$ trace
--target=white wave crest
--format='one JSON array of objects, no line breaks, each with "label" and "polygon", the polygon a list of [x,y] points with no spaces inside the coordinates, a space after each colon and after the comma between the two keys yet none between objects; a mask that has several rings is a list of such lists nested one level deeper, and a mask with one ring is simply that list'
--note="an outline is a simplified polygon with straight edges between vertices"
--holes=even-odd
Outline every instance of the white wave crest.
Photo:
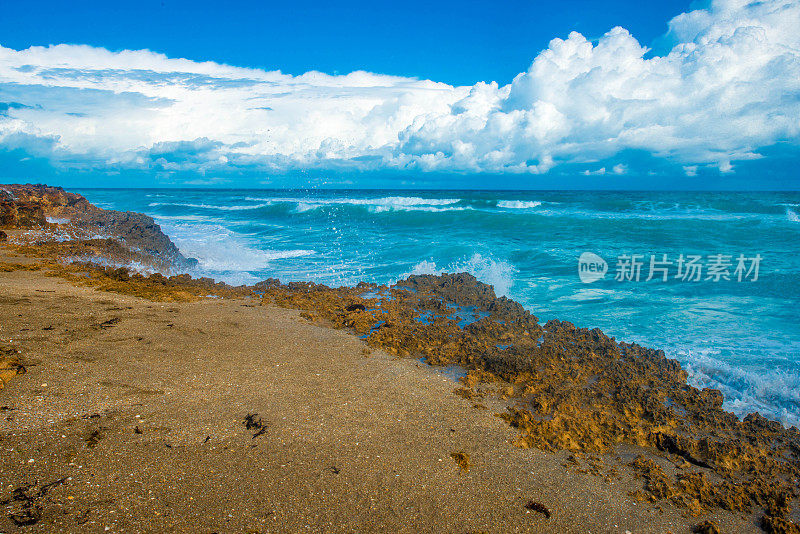
[{"label": "white wave crest", "polygon": [[196,273],[233,284],[253,283],[261,279],[249,272],[266,269],[273,262],[277,260],[313,255],[316,251],[303,249],[287,250],[263,250],[249,245],[245,238],[217,224],[177,223],[165,223],[164,229],[184,256],[195,258],[200,262]]},{"label": "white wave crest", "polygon": [[279,202],[297,202],[296,212],[301,213],[329,206],[343,205],[364,206],[374,213],[393,211],[438,211],[450,209],[461,210],[467,207],[447,207],[460,202],[460,199],[429,199],[417,197],[394,196],[390,197],[362,199],[352,198],[313,199],[309,198],[297,199],[280,199]]},{"label": "white wave crest", "polygon": [[347,203],[357,204],[382,205],[394,207],[417,206],[443,206],[458,203],[461,199],[429,199],[417,197],[386,197],[377,199],[364,199],[348,200]]},{"label": "white wave crest", "polygon": [[322,206],[322,204],[317,204],[309,202],[298,202],[295,211],[298,213],[303,213],[309,211],[314,210]]},{"label": "white wave crest", "polygon": [[503,200],[497,202],[497,207],[507,209],[529,209],[541,206],[543,202],[537,201],[531,201],[509,200]]},{"label": "white wave crest", "polygon": [[409,275],[430,274],[437,275],[447,273],[468,272],[481,281],[493,286],[497,296],[507,296],[514,282],[514,275],[518,270],[511,264],[504,261],[497,261],[477,253],[466,259],[450,263],[443,268],[439,268],[435,262],[426,260],[420,262],[415,265],[410,273],[404,274],[403,279]]},{"label": "white wave crest", "polygon": [[234,205],[230,206],[207,204],[175,203],[167,203],[153,202],[148,205],[149,207],[168,206],[186,207],[198,209],[210,209],[226,211],[240,211],[258,209],[272,205],[272,201],[254,205]]},{"label": "white wave crest", "polygon": [[800,218],[796,212],[788,208],[787,208],[786,212],[786,216],[789,221],[794,222],[800,222]]}]

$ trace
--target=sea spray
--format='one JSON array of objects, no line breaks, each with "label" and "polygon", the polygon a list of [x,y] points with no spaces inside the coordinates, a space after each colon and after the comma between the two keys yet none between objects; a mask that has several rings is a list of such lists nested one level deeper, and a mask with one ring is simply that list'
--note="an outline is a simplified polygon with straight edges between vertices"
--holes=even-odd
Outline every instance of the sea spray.
[{"label": "sea spray", "polygon": [[480,281],[493,286],[497,296],[508,296],[510,290],[514,283],[514,274],[517,270],[508,262],[494,260],[477,253],[469,258],[448,264],[442,268],[438,268],[436,262],[425,260],[415,265],[411,272],[403,275],[401,279],[409,275],[454,273],[465,272],[472,274]]},{"label": "sea spray", "polygon": [[724,408],[733,412],[742,418],[751,413],[757,412],[769,418],[780,421],[787,426],[800,426],[800,375],[783,370],[764,370],[757,373],[743,369],[739,366],[727,363],[719,358],[719,352],[708,349],[681,349],[673,355],[668,350],[668,355],[673,356],[680,360],[689,375],[689,383],[699,388],[711,388],[721,390],[725,398]]}]

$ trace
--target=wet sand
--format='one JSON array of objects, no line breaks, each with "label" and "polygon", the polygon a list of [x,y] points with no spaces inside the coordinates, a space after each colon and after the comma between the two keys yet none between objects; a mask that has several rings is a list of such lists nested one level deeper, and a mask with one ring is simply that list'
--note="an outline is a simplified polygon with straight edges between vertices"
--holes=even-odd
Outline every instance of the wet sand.
[{"label": "wet sand", "polygon": [[[371,349],[353,334],[309,323],[297,311],[262,305],[255,299],[209,299],[188,303],[160,303],[75,285],[39,272],[16,270],[0,273],[0,343],[16,347],[27,372],[11,380],[0,393],[0,503],[0,532],[638,532],[687,532],[705,519],[716,519],[727,533],[756,531],[756,519],[718,510],[696,518],[667,501],[649,505],[628,495],[644,484],[627,466],[624,445],[596,471],[584,457],[568,462],[569,453],[512,447],[517,432],[495,414],[505,409],[487,398],[484,408],[452,392],[460,385],[431,366]],[[17,526],[10,516],[24,508],[41,518],[30,526]],[[451,453],[467,453],[470,470],[461,469]],[[28,261],[0,249],[0,262]],[[551,516],[525,507],[533,501],[544,506]],[[249,429],[243,424],[248,414],[256,414]],[[653,458],[669,470],[670,464],[654,454]]]}]

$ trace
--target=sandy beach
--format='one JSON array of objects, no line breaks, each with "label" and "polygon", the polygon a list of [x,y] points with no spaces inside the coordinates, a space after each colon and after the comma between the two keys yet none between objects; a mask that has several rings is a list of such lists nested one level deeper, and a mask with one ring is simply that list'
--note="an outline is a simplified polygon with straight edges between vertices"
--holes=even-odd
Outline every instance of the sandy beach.
[{"label": "sandy beach", "polygon": [[[699,520],[672,506],[650,506],[627,496],[642,483],[624,468],[616,475],[582,473],[590,464],[566,468],[568,454],[511,447],[515,432],[495,414],[499,407],[473,408],[471,402],[452,393],[458,385],[451,377],[415,360],[394,358],[343,332],[310,324],[295,311],[258,305],[248,299],[166,304],[80,287],[30,271],[0,272],[0,340],[18,347],[27,370],[0,393],[2,407],[0,468],[4,498],[20,487],[38,488],[57,481],[36,500],[42,517],[35,525],[17,527],[5,513],[0,520],[0,532],[181,532],[668,532],[688,532]],[[730,513],[712,515],[731,532],[751,530],[751,522]],[[245,416],[255,413],[265,427],[263,433],[244,427]],[[471,466],[464,473],[450,455],[455,452],[467,452]],[[552,516],[525,509],[530,500],[544,504]],[[5,252],[0,262],[25,262]]]}]

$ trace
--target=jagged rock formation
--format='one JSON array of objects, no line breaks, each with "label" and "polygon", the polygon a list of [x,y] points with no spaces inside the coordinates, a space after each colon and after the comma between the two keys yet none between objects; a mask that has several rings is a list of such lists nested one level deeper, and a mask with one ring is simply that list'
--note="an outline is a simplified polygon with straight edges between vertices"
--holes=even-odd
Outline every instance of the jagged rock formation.
[{"label": "jagged rock formation", "polygon": [[[151,257],[159,264],[172,264],[179,269],[187,269],[197,265],[195,261],[185,258],[151,217],[138,213],[102,209],[92,204],[80,195],[68,192],[59,187],[26,184],[22,185],[0,185],[0,228],[23,229],[62,229],[80,239],[101,237],[116,239],[129,249]],[[54,219],[59,222],[49,223],[46,218]]]},{"label": "jagged rock formation", "polygon": [[12,192],[4,188],[0,188],[0,227],[11,229],[23,228],[46,227],[47,223],[44,211],[40,203],[27,200],[16,197]]}]

